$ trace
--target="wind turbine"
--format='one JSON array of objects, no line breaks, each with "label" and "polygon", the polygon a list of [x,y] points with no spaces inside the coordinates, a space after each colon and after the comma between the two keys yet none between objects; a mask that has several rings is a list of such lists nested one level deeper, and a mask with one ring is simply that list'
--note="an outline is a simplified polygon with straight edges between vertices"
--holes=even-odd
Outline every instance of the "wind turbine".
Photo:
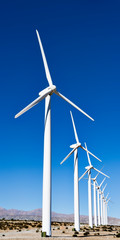
[{"label": "wind turbine", "polygon": [[106,207],[108,196],[109,196],[109,192],[106,196],[106,197],[103,198],[104,208],[104,224],[107,225],[107,208],[106,210],[107,205]]},{"label": "wind turbine", "polygon": [[99,197],[100,193],[100,189],[106,178],[107,177],[105,177],[99,186],[96,180],[97,186],[96,185],[97,190],[97,194],[98,206],[98,225],[102,224],[101,223],[100,220],[100,195]]},{"label": "wind turbine", "polygon": [[[74,152],[74,226],[75,230],[80,231],[80,225],[79,210],[79,193],[78,178],[78,150],[77,148]],[[71,110],[70,113],[73,126],[73,128],[75,136],[76,141],[79,145],[79,141],[75,125],[73,117]]]},{"label": "wind turbine", "polygon": [[103,190],[100,191],[101,199],[101,225],[105,224],[104,223],[104,219],[103,221],[104,217],[104,209],[103,198],[103,194],[105,189],[107,185],[108,184],[106,184],[103,189]]},{"label": "wind turbine", "polygon": [[105,210],[106,214],[105,213],[106,217],[105,216],[106,220],[106,223],[104,224],[108,225],[108,216],[107,215],[108,203],[110,201],[111,197],[107,200],[106,201],[106,212]]},{"label": "wind turbine", "polygon": [[[78,150],[77,148],[74,152],[74,227],[76,231],[80,231],[80,224],[79,209],[79,193],[78,178]],[[79,141],[75,125],[73,117],[71,110],[70,113],[73,126],[73,128],[75,136],[76,142],[79,143]]]},{"label": "wind turbine", "polygon": [[89,166],[85,167],[85,169],[87,169],[83,175],[78,179],[81,180],[85,175],[86,174],[88,173],[88,202],[89,218],[89,225],[92,229],[93,228],[92,213],[92,201],[91,186],[91,169],[93,169],[98,172],[107,177],[108,177],[108,176],[97,169],[93,167],[93,164],[92,166],[91,161],[89,155],[89,151],[88,153],[86,142],[85,144],[85,148],[86,146],[88,160]]},{"label": "wind turbine", "polygon": [[51,95],[54,93],[66,101],[70,104],[89,118],[94,121],[91,117],[76,105],[71,101],[56,90],[56,86],[54,85],[53,84],[49,70],[47,63],[41,40],[38,32],[36,29],[36,32],[41,52],[46,76],[49,86],[40,92],[39,93],[39,97],[37,98],[31,103],[17,114],[15,115],[15,119],[33,107],[37,104],[44,99],[45,99],[45,119],[44,138],[44,155],[43,174],[43,198],[42,217],[42,232],[45,232],[47,236],[51,236]]},{"label": "wind turbine", "polygon": [[103,225],[107,224],[106,223],[106,208],[105,204],[106,200],[105,201],[104,193],[102,198],[103,204]]},{"label": "wind turbine", "polygon": [[[97,226],[97,209],[96,196],[96,180],[98,176],[100,173],[96,173],[98,174],[93,178],[92,177],[93,182],[94,196],[94,225]],[[102,170],[102,169],[101,168],[101,170]]]},{"label": "wind turbine", "polygon": [[105,219],[107,218],[106,215],[106,201],[108,197],[109,193],[105,196],[107,197],[103,197],[104,210],[104,224],[106,225],[107,220]]}]

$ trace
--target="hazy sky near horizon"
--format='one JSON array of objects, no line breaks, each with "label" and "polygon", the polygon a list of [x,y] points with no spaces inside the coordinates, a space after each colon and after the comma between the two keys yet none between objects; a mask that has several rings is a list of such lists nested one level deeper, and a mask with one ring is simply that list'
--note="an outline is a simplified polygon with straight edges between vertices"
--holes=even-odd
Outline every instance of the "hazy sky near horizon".
[{"label": "hazy sky near horizon", "polygon": [[[84,145],[86,141],[89,150],[101,159],[102,163],[91,157],[92,164],[99,169],[104,165],[103,171],[112,177],[106,181],[108,185],[105,191],[105,196],[109,191],[113,204],[110,204],[109,215],[113,217],[120,217],[120,193],[119,189],[120,175],[120,74],[120,1],[110,1],[64,0],[59,1],[38,0],[30,1],[16,0],[10,1],[6,0],[1,2],[0,7],[0,80],[1,84],[0,91],[0,107],[1,111],[0,124],[0,189],[0,206],[8,209],[12,208],[28,210],[42,207],[43,151],[44,127],[44,100],[28,112],[17,119],[14,119],[14,115],[37,97],[39,92],[48,86],[45,74],[38,42],[35,30],[38,29],[40,34],[53,82],[59,91],[75,103],[96,120],[93,122],[86,117],[57,96],[53,95],[51,100],[52,110],[52,210],[61,213],[73,213],[74,209],[73,200],[73,155],[60,167],[60,163],[70,150],[69,146],[75,142],[73,129],[69,111],[71,110],[73,114],[80,142]],[[88,214],[87,195],[87,180],[82,180],[79,185],[80,203],[80,214]],[[79,152],[79,177],[85,170],[85,166],[88,165],[86,153],[80,149]],[[102,181],[103,177],[99,175],[98,184]],[[91,173],[95,176],[95,172]]]}]

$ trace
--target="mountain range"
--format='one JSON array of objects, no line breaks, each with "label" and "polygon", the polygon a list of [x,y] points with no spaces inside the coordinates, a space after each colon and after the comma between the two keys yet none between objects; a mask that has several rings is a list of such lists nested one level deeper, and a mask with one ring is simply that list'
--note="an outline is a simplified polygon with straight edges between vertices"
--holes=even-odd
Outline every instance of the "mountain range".
[{"label": "mountain range", "polygon": [[[42,220],[42,210],[41,208],[29,211],[20,210],[14,209],[7,209],[0,207],[0,219],[4,218],[7,219],[15,219],[24,220],[22,219],[31,220]],[[64,214],[53,212],[52,213],[52,221],[63,222],[73,222],[74,220],[74,215],[72,214]],[[108,217],[108,224],[113,225],[120,225],[120,219],[118,218]],[[84,215],[81,215],[80,218],[80,222],[83,223],[88,223],[88,216]]]}]

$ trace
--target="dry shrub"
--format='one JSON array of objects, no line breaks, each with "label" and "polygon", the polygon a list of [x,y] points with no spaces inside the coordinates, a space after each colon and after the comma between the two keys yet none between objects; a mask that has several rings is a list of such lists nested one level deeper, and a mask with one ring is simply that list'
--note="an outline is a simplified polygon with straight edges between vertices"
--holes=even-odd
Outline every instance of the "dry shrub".
[{"label": "dry shrub", "polygon": [[88,236],[89,235],[89,231],[85,231],[87,232],[84,232],[84,236]]}]

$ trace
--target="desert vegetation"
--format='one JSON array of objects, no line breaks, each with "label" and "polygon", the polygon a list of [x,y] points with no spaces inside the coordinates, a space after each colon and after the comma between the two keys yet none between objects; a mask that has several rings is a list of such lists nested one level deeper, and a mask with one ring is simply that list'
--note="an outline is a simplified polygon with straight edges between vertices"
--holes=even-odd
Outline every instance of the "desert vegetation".
[{"label": "desert vegetation", "polygon": [[[74,227],[73,223],[69,222],[52,222],[52,235],[51,239],[55,239],[59,236],[59,240],[62,239],[67,239],[67,240],[76,238],[81,239],[91,240],[95,239],[96,240],[102,239],[107,239],[120,238],[120,226],[112,226],[114,225],[103,226],[90,228],[87,224],[85,225],[81,224],[80,232],[77,232]],[[22,237],[19,239],[24,239],[24,235],[27,240],[36,235],[36,239],[40,239],[42,234],[42,223],[41,221],[17,220],[12,220],[14,219],[9,220],[1,219],[0,222],[0,239],[10,239],[10,240],[14,239],[13,234],[16,238],[17,240],[17,234]]]}]

